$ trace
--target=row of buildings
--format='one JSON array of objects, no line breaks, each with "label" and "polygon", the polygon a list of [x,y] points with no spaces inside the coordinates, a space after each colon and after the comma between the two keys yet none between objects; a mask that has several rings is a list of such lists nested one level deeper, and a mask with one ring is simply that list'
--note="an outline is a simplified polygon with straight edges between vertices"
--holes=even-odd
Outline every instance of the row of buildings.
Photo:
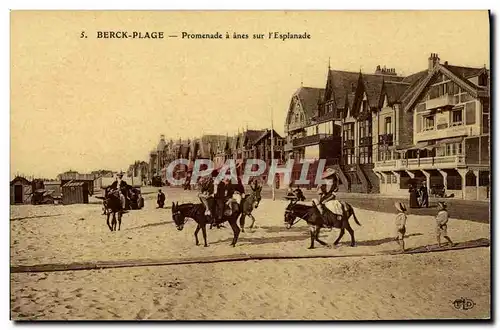
[{"label": "row of buildings", "polygon": [[406,194],[410,185],[426,182],[428,187],[444,187],[447,193],[463,199],[489,199],[490,169],[490,75],[487,69],[452,65],[447,62],[441,63],[438,54],[431,54],[426,69],[407,76],[398,76],[394,68],[377,67],[373,74],[328,69],[325,88],[300,87],[292,96],[285,124],[286,142],[284,149],[287,158],[300,159],[306,158],[313,159],[325,158],[339,173],[341,180],[340,189],[345,191],[394,195]]},{"label": "row of buildings", "polygon": [[[166,167],[173,159],[184,158],[193,161],[200,158],[211,159],[218,165],[230,158],[242,165],[248,158],[258,158],[269,162],[273,158],[284,162],[293,158],[296,162],[291,178],[295,180],[300,177],[301,169],[300,161],[307,159],[312,163],[309,168],[308,178],[313,179],[319,159],[326,159],[327,166],[332,167],[339,173],[341,191],[395,195],[407,194],[410,185],[419,185],[425,182],[429,188],[444,188],[446,194],[465,199],[489,199],[490,171],[490,75],[489,69],[453,65],[441,61],[438,54],[432,53],[421,71],[406,76],[398,75],[395,68],[377,67],[373,73],[351,72],[328,68],[325,88],[306,87],[302,86],[292,95],[284,126],[285,138],[273,131],[275,154],[271,157],[271,129],[247,130],[234,136],[208,135],[189,140],[167,141],[162,135],[155,151],[151,151],[147,170],[149,179],[157,174],[166,180]],[[179,175],[189,171],[189,167],[180,171]],[[261,179],[267,180],[265,172]]]},{"label": "row of buildings", "polygon": [[[248,130],[248,129],[233,136],[223,135],[204,135],[200,137],[186,140],[166,141],[164,136],[162,135],[156,148],[150,152],[149,159],[149,175],[151,180],[153,176],[160,176],[164,182],[167,181],[166,174],[166,168],[173,160],[181,158],[190,160],[190,165],[186,167],[179,166],[175,174],[180,177],[191,171],[196,159],[208,159],[213,161],[216,167],[222,166],[229,159],[234,159],[237,166],[244,166],[246,159],[260,159],[269,164],[273,158],[281,161],[285,160],[284,145],[286,140],[275,131],[270,129]],[[261,177],[262,180],[268,180],[266,171]],[[273,156],[271,150],[271,139],[274,139]]]}]

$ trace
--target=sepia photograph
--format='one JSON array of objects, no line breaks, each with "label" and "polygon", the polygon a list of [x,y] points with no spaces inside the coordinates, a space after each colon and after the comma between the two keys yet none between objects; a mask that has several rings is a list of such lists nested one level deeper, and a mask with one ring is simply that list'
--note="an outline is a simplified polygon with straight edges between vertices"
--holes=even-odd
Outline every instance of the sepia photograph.
[{"label": "sepia photograph", "polygon": [[491,29],[492,15],[488,10],[436,11],[244,10],[240,11],[166,10],[11,10],[10,15],[10,250],[10,321],[342,321],[491,320],[492,314],[490,198],[491,192]]}]

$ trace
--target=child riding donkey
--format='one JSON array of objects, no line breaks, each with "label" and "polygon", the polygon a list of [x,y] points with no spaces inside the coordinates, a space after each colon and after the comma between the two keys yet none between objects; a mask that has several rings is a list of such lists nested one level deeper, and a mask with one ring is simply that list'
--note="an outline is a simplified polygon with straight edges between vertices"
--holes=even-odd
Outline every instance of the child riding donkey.
[{"label": "child riding donkey", "polygon": [[333,222],[340,221],[344,212],[343,206],[340,201],[336,200],[336,194],[334,193],[338,191],[338,181],[335,170],[328,168],[324,173],[322,177],[323,180],[329,180],[328,183],[320,184],[317,189],[319,197],[319,199],[313,199],[313,206],[317,207],[322,215],[326,218]]}]

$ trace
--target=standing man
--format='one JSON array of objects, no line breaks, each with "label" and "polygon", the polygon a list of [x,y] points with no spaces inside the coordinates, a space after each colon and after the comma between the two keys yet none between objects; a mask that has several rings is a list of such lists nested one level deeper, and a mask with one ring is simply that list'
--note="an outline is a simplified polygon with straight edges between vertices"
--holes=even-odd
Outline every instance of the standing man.
[{"label": "standing man", "polygon": [[163,190],[159,189],[157,199],[158,208],[163,208],[166,199],[165,194],[161,191]]},{"label": "standing man", "polygon": [[429,201],[428,191],[425,180],[422,184],[421,189],[420,187],[421,205],[419,206],[428,208],[429,206]]}]

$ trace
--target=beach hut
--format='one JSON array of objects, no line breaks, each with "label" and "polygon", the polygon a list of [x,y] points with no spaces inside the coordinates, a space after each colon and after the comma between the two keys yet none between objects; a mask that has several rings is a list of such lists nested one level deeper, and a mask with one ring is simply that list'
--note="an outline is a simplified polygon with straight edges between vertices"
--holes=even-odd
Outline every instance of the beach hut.
[{"label": "beach hut", "polygon": [[82,181],[70,181],[62,186],[62,202],[64,205],[75,204],[87,204],[89,201],[89,183]]},{"label": "beach hut", "polygon": [[10,183],[10,205],[17,204],[31,204],[31,198],[33,189],[32,182],[23,177],[18,176],[13,179]]}]

